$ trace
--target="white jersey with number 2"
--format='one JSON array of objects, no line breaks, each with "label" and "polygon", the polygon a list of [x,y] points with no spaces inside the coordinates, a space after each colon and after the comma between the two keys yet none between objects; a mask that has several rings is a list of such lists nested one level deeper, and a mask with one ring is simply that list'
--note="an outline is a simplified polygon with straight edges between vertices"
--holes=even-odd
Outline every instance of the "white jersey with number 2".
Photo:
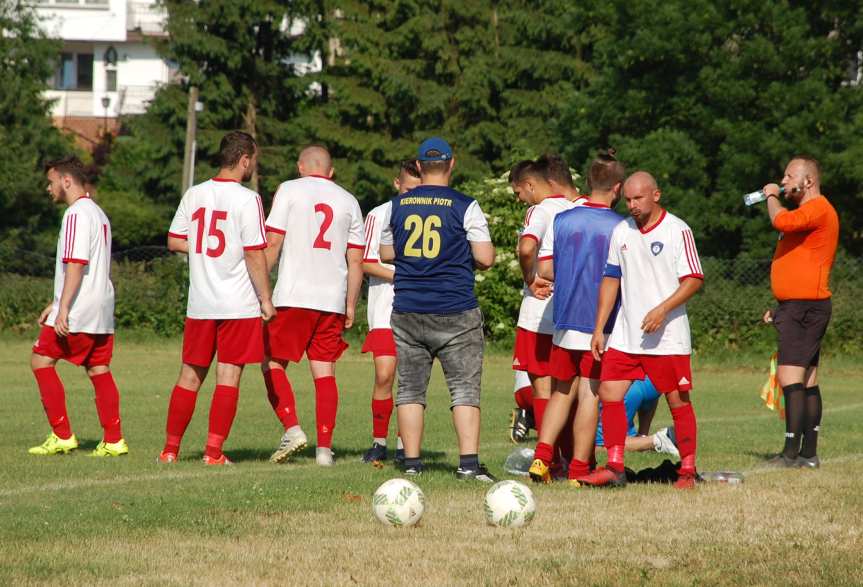
[{"label": "white jersey with number 2", "polygon": [[275,306],[301,308],[344,314],[346,306],[347,282],[347,266],[346,253],[348,248],[364,249],[365,244],[363,220],[359,204],[353,195],[329,179],[319,176],[308,176],[282,183],[275,194],[272,207],[266,222],[266,230],[284,235],[273,301]]},{"label": "white jersey with number 2", "polygon": [[258,194],[231,180],[211,179],[190,188],[183,197],[169,229],[169,236],[188,240],[190,281],[187,316],[194,319],[229,319],[260,317],[260,305],[245,263],[245,250],[262,249],[266,247],[261,199]]}]

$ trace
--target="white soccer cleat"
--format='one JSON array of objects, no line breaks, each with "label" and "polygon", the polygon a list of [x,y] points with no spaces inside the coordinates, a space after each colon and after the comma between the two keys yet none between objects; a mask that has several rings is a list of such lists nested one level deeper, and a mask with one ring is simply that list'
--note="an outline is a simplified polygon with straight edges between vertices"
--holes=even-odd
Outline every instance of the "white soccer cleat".
[{"label": "white soccer cleat", "polygon": [[319,466],[324,466],[326,467],[333,466],[334,462],[333,452],[330,448],[324,447],[318,447],[316,450],[316,461]]},{"label": "white soccer cleat", "polygon": [[307,446],[307,435],[297,426],[285,432],[282,437],[280,444],[276,451],[270,456],[270,461],[274,463],[283,463],[289,460],[294,455]]},{"label": "white soccer cleat", "polygon": [[653,441],[656,452],[661,453],[665,453],[671,455],[676,459],[681,457],[674,441],[674,435],[673,430],[667,427],[659,430],[653,435]]}]

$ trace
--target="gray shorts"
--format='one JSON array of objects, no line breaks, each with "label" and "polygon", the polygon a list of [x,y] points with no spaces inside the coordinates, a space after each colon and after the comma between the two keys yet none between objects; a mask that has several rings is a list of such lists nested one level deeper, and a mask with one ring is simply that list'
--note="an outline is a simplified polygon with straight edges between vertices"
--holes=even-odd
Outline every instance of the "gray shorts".
[{"label": "gray shorts", "polygon": [[451,406],[472,406],[479,407],[484,345],[482,313],[478,308],[454,314],[433,314],[392,312],[391,325],[396,345],[398,360],[398,390],[395,405],[416,404],[426,405],[426,394],[432,366],[435,357],[439,358],[447,383],[451,398]]}]

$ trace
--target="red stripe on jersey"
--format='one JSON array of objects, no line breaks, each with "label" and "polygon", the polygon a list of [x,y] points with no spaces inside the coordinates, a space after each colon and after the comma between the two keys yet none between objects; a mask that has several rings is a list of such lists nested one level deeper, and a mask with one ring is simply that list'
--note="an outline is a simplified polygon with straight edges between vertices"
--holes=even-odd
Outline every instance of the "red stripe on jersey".
[{"label": "red stripe on jersey", "polygon": [[364,250],[365,248],[365,244],[360,244],[348,243],[347,248],[352,249],[357,249]]},{"label": "red stripe on jersey", "polygon": [[306,177],[311,177],[323,179],[330,181],[334,181],[329,177],[328,177],[318,174],[310,174],[305,176]]},{"label": "red stripe on jersey", "polygon": [[261,250],[266,249],[268,245],[265,243],[261,243],[263,244],[246,246],[243,247],[245,251],[252,250]]},{"label": "red stripe on jersey", "polygon": [[86,260],[71,258],[64,258],[62,263],[72,263],[84,265],[88,265],[90,263]]},{"label": "red stripe on jersey", "polygon": [[681,234],[683,240],[686,258],[690,272],[695,273],[696,270],[692,262],[691,257],[689,241],[687,237],[687,231],[683,230]]},{"label": "red stripe on jersey", "polygon": [[76,213],[69,216],[69,223],[67,226],[67,251],[64,255],[64,258],[72,258],[74,251],[75,240],[76,236],[77,217]]},{"label": "red stripe on jersey", "polygon": [[679,278],[679,282],[681,282],[686,279],[688,278],[692,278],[699,279],[703,281],[704,280],[704,276],[700,274],[690,274],[688,275],[682,276]]},{"label": "red stripe on jersey", "polygon": [[280,229],[276,228],[269,225],[266,225],[266,232],[273,232],[281,235],[285,235],[287,231]]},{"label": "red stripe on jersey", "polygon": [[521,235],[520,239],[532,239],[539,243],[539,241],[538,237],[532,234],[525,234]]},{"label": "red stripe on jersey", "polygon": [[372,237],[374,230],[375,222],[376,218],[372,215],[369,215],[366,220],[366,224],[365,235],[366,245],[364,251],[364,258],[369,258],[370,249],[372,244]]},{"label": "red stripe on jersey", "polygon": [[691,241],[694,258],[694,260],[697,266],[699,273],[703,274],[703,269],[700,262],[700,258],[698,254],[696,245],[694,240],[694,236],[690,230],[689,235]]},{"label": "red stripe on jersey", "polygon": [[234,179],[217,177],[213,177],[211,181],[223,183],[221,182],[228,183],[240,183],[239,181]]},{"label": "red stripe on jersey", "polygon": [[694,241],[694,238],[691,231],[687,230],[683,232],[686,254],[688,263],[693,274],[703,275],[703,271],[701,267]]},{"label": "red stripe on jersey", "polygon": [[178,234],[176,233],[168,232],[168,236],[172,238],[183,239],[181,240],[186,240],[188,239],[187,235]]},{"label": "red stripe on jersey", "polygon": [[660,225],[665,218],[667,213],[666,209],[663,209],[659,218],[656,223],[648,228],[638,228],[642,234],[646,234],[650,232]]},{"label": "red stripe on jersey", "polygon": [[103,224],[103,234],[104,242],[107,247],[108,244],[108,226],[107,224]]},{"label": "red stripe on jersey", "polygon": [[553,259],[553,255],[547,255],[545,256],[540,256],[536,259],[539,261],[543,261]]},{"label": "red stripe on jersey", "polygon": [[526,214],[524,222],[524,226],[526,227],[528,226],[535,207],[531,206],[528,210]]},{"label": "red stripe on jersey", "polygon": [[380,263],[380,261],[379,259],[369,258],[365,258],[361,261],[364,263]]},{"label": "red stripe on jersey", "polygon": [[259,195],[256,195],[256,200],[258,208],[259,218],[259,226],[262,240],[265,245],[266,243],[266,233],[264,221],[264,213],[261,199]]}]

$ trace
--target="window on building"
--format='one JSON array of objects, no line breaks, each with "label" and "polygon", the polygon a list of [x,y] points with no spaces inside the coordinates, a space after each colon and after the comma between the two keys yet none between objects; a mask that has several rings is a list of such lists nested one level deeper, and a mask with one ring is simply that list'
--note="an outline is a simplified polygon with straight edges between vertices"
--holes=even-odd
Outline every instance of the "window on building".
[{"label": "window on building", "polygon": [[106,69],[106,91],[112,92],[117,91],[117,69]]},{"label": "window on building", "polygon": [[92,91],[93,85],[93,64],[94,58],[93,54],[65,52],[61,54],[53,85],[54,89],[67,90]]}]

